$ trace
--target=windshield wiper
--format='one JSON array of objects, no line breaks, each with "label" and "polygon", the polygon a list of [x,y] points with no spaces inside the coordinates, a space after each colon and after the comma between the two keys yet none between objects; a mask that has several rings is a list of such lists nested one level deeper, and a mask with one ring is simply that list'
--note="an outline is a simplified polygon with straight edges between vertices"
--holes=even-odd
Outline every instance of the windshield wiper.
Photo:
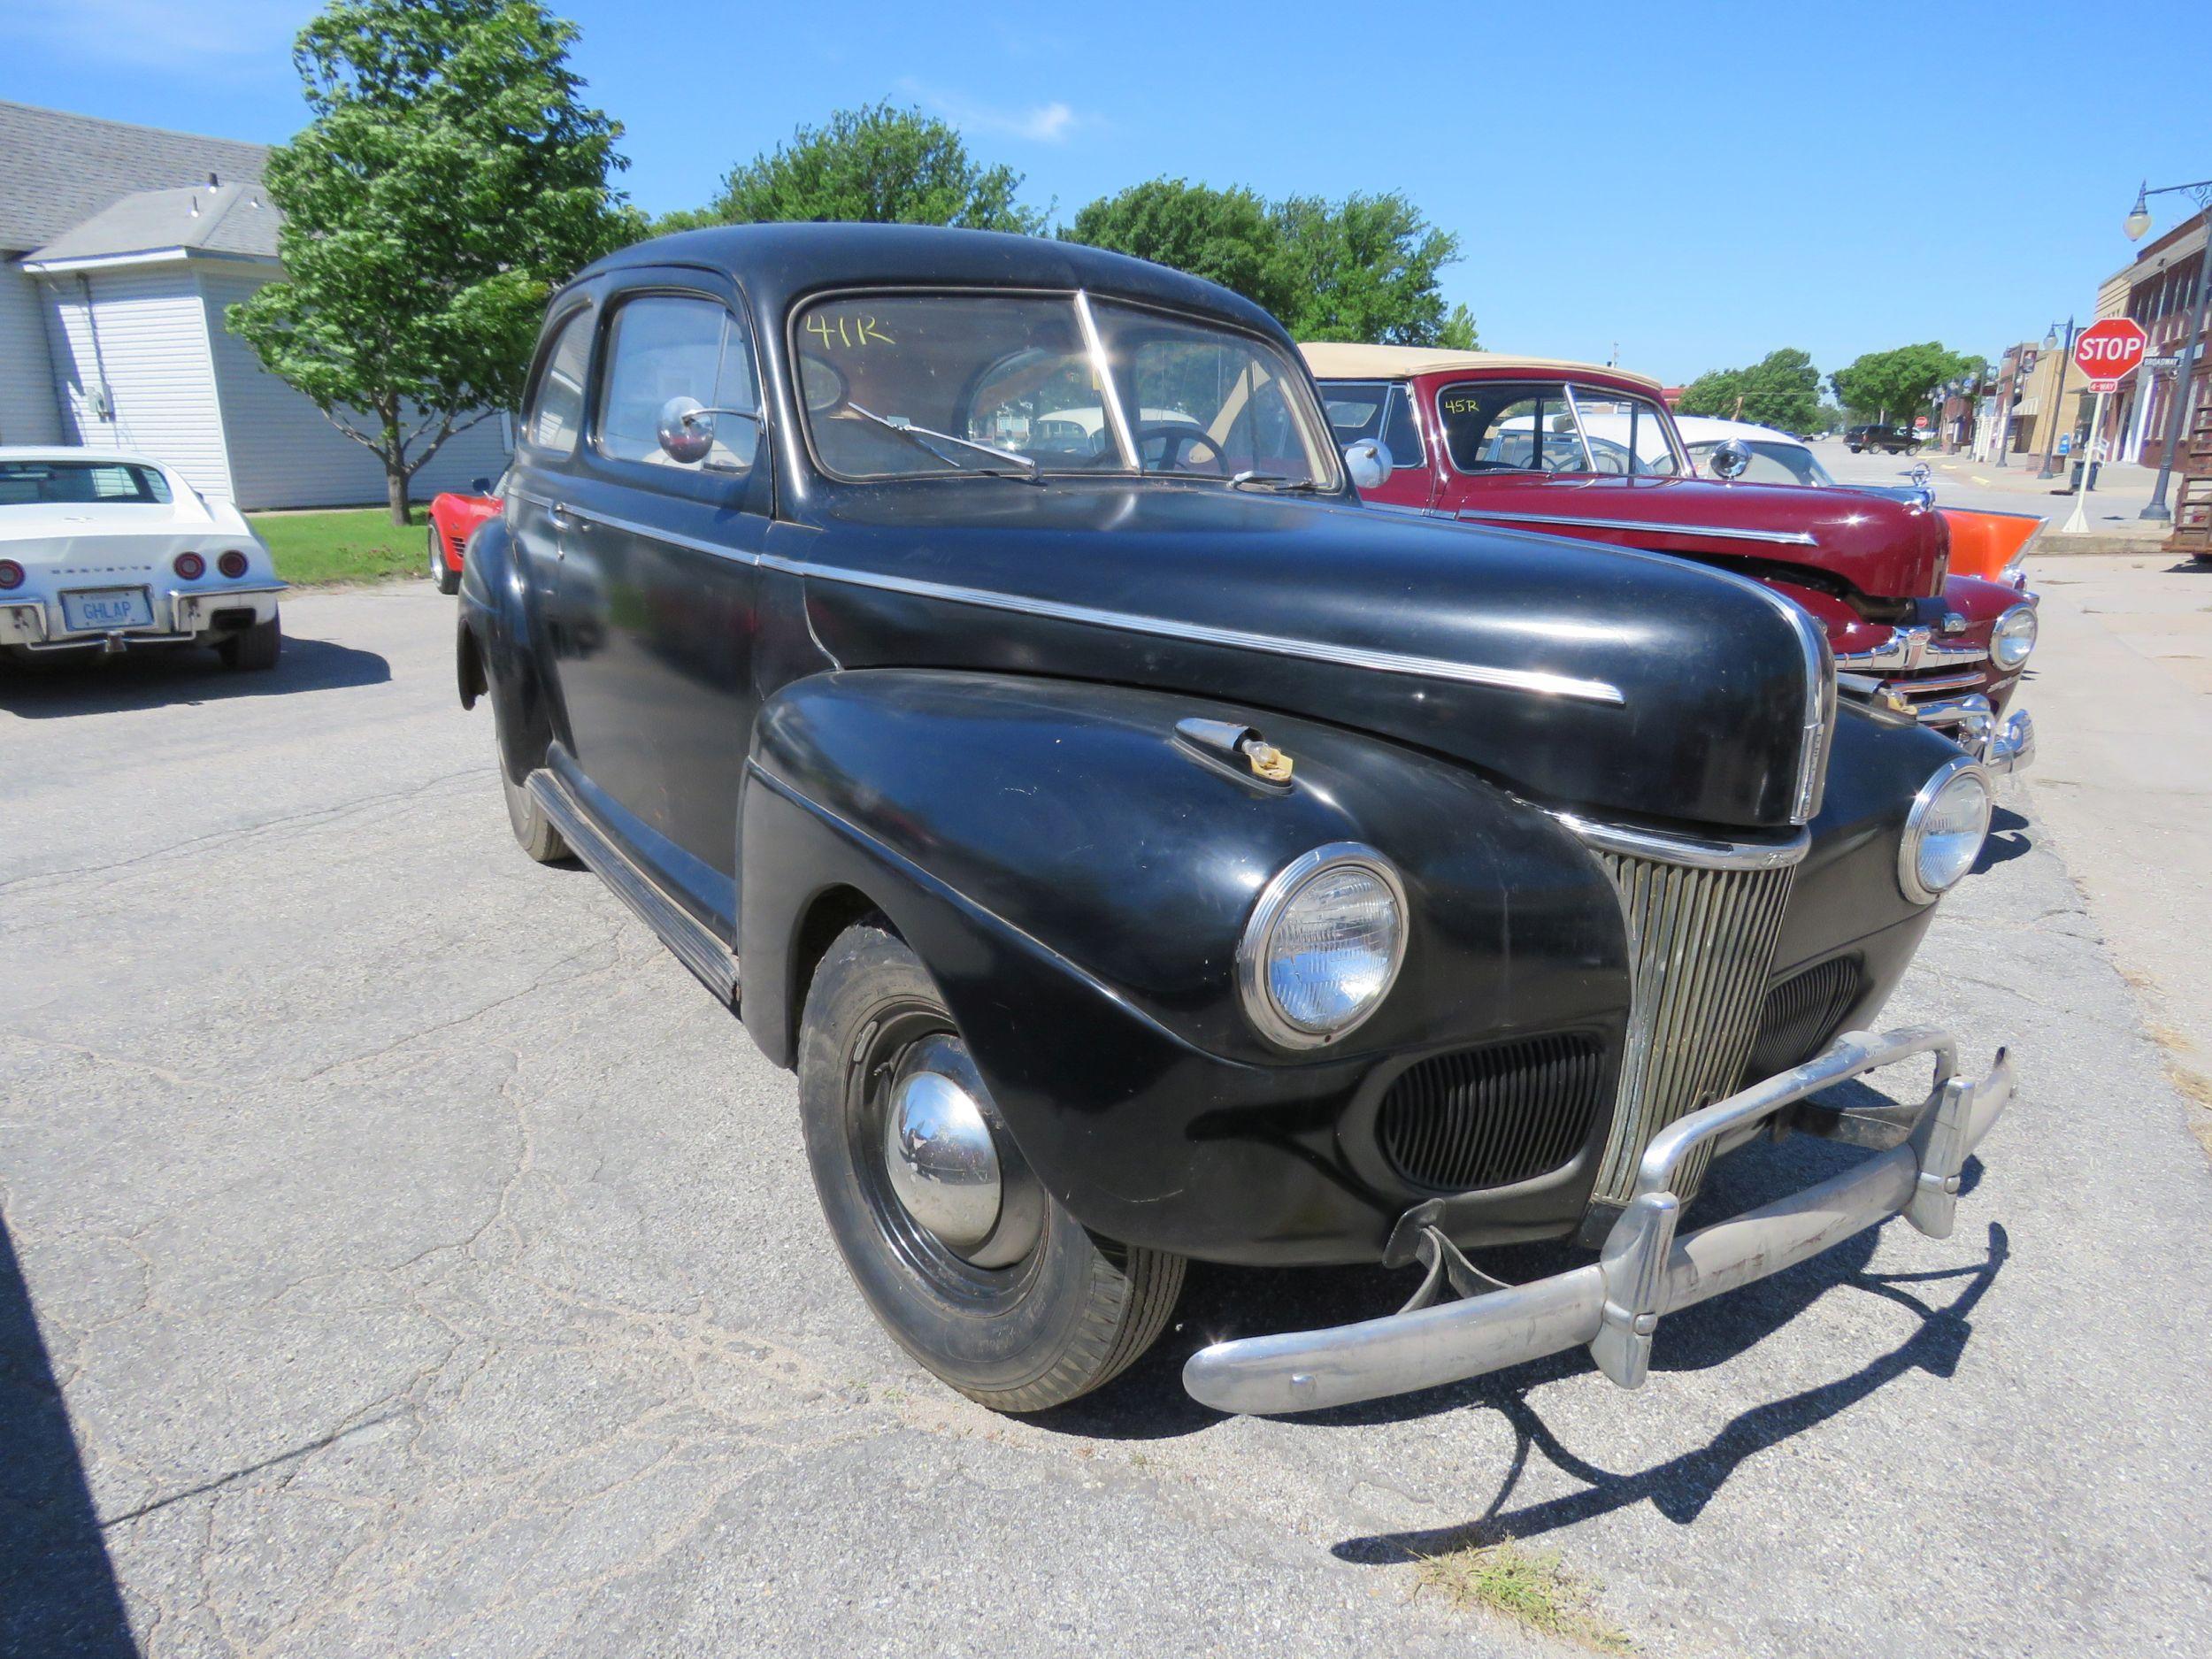
[{"label": "windshield wiper", "polygon": [[[845,407],[886,430],[901,435],[923,451],[962,471],[979,475],[1018,478],[1040,482],[1038,464],[1029,457],[998,447],[971,441],[902,420],[879,415],[849,401]],[[928,440],[935,440],[999,459],[1018,464],[1024,471],[968,466],[934,449]]]},{"label": "windshield wiper", "polygon": [[1309,494],[1317,492],[1317,482],[1310,478],[1294,480],[1284,476],[1246,470],[1234,474],[1228,480],[1233,487],[1258,488],[1271,493],[1295,494]]}]

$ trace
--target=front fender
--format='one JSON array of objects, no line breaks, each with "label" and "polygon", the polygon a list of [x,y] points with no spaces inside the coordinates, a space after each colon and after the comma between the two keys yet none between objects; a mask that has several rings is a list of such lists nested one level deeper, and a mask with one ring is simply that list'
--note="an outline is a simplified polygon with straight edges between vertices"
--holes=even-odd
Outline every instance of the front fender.
[{"label": "front fender", "polygon": [[[1168,693],[1016,676],[885,669],[823,674],[788,686],[764,707],[757,726],[741,829],[742,1017],[770,1057],[790,1064],[815,908],[826,895],[858,893],[889,918],[927,964],[1026,1158],[1080,1220],[1122,1240],[1234,1259],[1259,1243],[1324,1260],[1370,1253],[1409,1200],[1341,1144],[1338,1123],[1420,1054],[1530,1033],[1583,1029],[1617,1056],[1630,995],[1620,908],[1601,870],[1560,824],[1460,766],[1353,733]],[[1274,872],[1315,845],[1365,841],[1395,863],[1408,889],[1409,940],[1401,980],[1376,1015],[1334,1048],[1293,1054],[1270,1046],[1245,1021],[1234,987],[1234,949],[1257,894]],[[1175,736],[1176,721],[1192,715],[1255,725],[1296,763],[1290,787],[1275,788],[1203,758]],[[1548,1220],[1578,1212],[1589,1177],[1578,1164],[1530,1199]]]}]

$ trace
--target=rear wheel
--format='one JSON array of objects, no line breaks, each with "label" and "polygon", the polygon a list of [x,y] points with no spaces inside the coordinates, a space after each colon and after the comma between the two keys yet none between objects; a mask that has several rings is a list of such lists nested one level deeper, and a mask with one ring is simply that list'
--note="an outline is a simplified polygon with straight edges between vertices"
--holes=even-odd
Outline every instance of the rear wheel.
[{"label": "rear wheel", "polygon": [[804,1133],[818,1194],[847,1267],[879,1323],[915,1359],[959,1392],[1002,1412],[1033,1412],[1062,1404],[1111,1379],[1154,1343],[1172,1311],[1185,1274],[1182,1256],[1116,1244],[1091,1234],[1043,1189],[1006,1131],[934,986],[914,952],[880,924],[860,923],[841,934],[821,963],[805,1001],[798,1066]]},{"label": "rear wheel", "polygon": [[219,641],[215,648],[225,667],[234,671],[264,671],[273,669],[278,663],[281,649],[281,630],[280,616],[273,614],[267,621],[257,623]]},{"label": "rear wheel", "polygon": [[499,707],[500,695],[495,683],[492,688],[494,723],[499,778],[512,833],[526,856],[541,864],[569,862],[574,855],[527,788],[515,781],[503,718]]},{"label": "rear wheel", "polygon": [[427,529],[428,571],[430,577],[442,595],[457,595],[461,578],[460,572],[450,567],[440,530],[434,521]]}]

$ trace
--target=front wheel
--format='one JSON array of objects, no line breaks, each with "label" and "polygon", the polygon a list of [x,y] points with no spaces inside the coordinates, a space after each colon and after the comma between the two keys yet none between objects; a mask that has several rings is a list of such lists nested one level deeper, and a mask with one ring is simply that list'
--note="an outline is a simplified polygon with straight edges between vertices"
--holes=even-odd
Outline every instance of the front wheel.
[{"label": "front wheel", "polygon": [[1182,1256],[1102,1240],[1087,1232],[1041,1186],[1006,1130],[935,987],[916,955],[881,923],[859,923],[841,934],[823,960],[805,999],[798,1065],[803,1130],[818,1196],[845,1263],[879,1323],[916,1360],[958,1391],[998,1411],[1031,1413],[1064,1403],[1111,1379],[1154,1343],[1171,1316],[1185,1276]]},{"label": "front wheel", "polygon": [[462,573],[450,566],[447,557],[441,534],[434,522],[427,527],[428,573],[442,595],[451,595],[458,593]]}]

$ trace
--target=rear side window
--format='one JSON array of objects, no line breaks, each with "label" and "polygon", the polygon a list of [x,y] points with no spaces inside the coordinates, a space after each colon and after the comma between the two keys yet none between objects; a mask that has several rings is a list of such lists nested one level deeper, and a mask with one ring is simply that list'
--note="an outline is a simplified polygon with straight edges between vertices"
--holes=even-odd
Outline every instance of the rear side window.
[{"label": "rear side window", "polygon": [[1329,381],[1321,386],[1333,437],[1340,448],[1360,439],[1379,439],[1388,448],[1394,467],[1419,467],[1425,465],[1423,446],[1406,388],[1392,382]]},{"label": "rear side window", "polygon": [[581,425],[584,403],[584,383],[590,339],[590,312],[581,311],[563,326],[547,359],[526,421],[526,436],[532,446],[562,454],[572,453]]},{"label": "rear side window", "polygon": [[[734,317],[717,300],[674,296],[646,296],[624,303],[614,314],[594,442],[607,458],[694,471],[742,472],[751,466],[758,439],[757,383],[749,335]],[[710,439],[701,459],[687,462],[673,458],[659,442],[659,429],[672,401],[684,398],[705,411],[694,416],[691,429]]]}]

